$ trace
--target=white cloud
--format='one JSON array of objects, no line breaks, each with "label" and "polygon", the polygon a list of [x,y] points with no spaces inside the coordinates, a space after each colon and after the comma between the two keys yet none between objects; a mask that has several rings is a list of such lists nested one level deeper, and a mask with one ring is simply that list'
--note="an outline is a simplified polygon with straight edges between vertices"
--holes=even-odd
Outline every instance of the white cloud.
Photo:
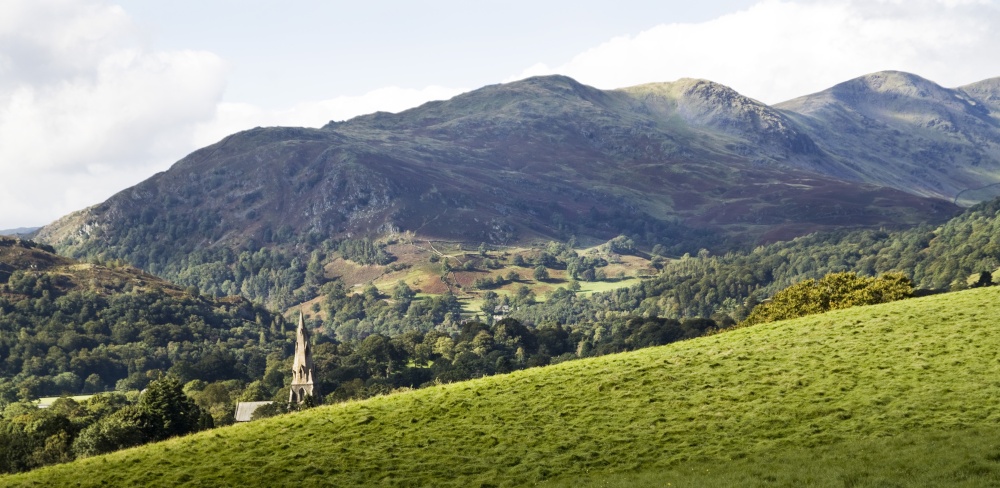
[{"label": "white cloud", "polygon": [[66,213],[97,202],[167,166],[181,148],[188,148],[196,123],[211,118],[223,92],[228,69],[221,58],[203,51],[151,51],[145,48],[133,24],[120,8],[95,0],[7,0],[0,20],[0,213],[0,228],[44,223]]},{"label": "white cloud", "polygon": [[121,8],[100,0],[5,0],[0,22],[0,229],[42,224],[95,203],[164,169],[195,149],[210,144],[231,133],[257,126],[320,126],[332,119],[342,119],[379,110],[399,111],[429,100],[451,97],[460,91],[441,87],[414,89],[387,87],[356,96],[300,104],[284,110],[265,110],[248,103],[221,103],[229,71],[226,62],[211,52],[151,50],[128,15]]},{"label": "white cloud", "polygon": [[1000,29],[1000,9],[995,1],[973,0],[824,0],[800,2],[765,0],[750,8],[698,24],[662,24],[632,36],[618,37],[586,51],[561,66],[533,65],[516,78],[547,73],[561,73],[604,89],[689,77],[707,78],[730,86],[747,95],[771,104],[817,91],[868,72],[893,69],[913,72],[949,87],[1000,75]]}]

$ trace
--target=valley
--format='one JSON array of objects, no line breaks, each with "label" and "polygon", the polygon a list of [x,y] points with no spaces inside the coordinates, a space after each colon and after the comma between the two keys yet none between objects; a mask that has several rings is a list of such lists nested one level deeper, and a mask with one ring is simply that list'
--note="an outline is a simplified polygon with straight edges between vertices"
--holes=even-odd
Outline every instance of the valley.
[{"label": "valley", "polygon": [[[874,483],[906,474],[916,485],[965,480],[972,486],[997,480],[996,445],[972,445],[993,434],[991,328],[1000,257],[1000,92],[995,78],[952,89],[908,73],[884,70],[770,106],[716,83],[692,78],[602,91],[564,76],[544,76],[485,87],[394,114],[379,112],[314,128],[260,127],[230,135],[102,203],[70,214],[23,237],[0,237],[0,442],[0,471],[29,473],[0,478],[0,484],[140,485],[302,483],[469,486],[662,485],[663,479],[707,485]],[[825,296],[823,290],[877,276],[896,286],[881,299],[862,286],[848,305],[906,300],[774,322],[768,307]],[[315,358],[317,397],[301,407],[287,406],[299,316]],[[184,437],[172,437],[158,423],[164,412],[138,393],[149,388],[175,397],[188,419]],[[239,401],[279,404],[249,424],[232,426]],[[959,445],[944,458],[968,469],[944,470],[913,444]],[[906,453],[894,464],[876,454],[864,471],[844,459],[871,447]],[[35,408],[37,397],[102,393],[81,401],[57,400],[53,410]],[[800,308],[817,311],[847,307],[827,304]]]}]

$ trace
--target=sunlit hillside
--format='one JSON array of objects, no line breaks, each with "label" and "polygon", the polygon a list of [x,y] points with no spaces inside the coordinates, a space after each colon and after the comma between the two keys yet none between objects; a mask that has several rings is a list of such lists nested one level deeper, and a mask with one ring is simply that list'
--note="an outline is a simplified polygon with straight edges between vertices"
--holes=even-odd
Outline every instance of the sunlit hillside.
[{"label": "sunlit hillside", "polygon": [[690,485],[831,486],[984,486],[1000,482],[1000,444],[995,440],[1000,416],[1000,332],[994,319],[1000,314],[1000,288],[983,288],[825,314],[746,328],[658,348],[567,363],[341,405],[221,429],[1,479],[3,486],[279,486],[297,484],[420,486],[520,486],[546,482],[577,486],[593,480],[597,486],[666,485],[680,479]]}]

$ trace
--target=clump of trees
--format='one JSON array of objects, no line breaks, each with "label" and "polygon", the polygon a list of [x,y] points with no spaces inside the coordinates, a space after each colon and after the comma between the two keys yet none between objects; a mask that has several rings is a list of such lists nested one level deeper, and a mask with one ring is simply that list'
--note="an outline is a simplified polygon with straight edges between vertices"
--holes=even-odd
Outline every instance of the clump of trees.
[{"label": "clump of trees", "polygon": [[326,312],[323,328],[326,333],[342,341],[359,340],[376,333],[391,336],[398,335],[408,331],[427,331],[437,327],[452,328],[460,321],[461,305],[457,298],[451,293],[439,296],[417,299],[415,291],[403,282],[398,282],[389,296],[384,296],[372,283],[365,286],[361,293],[351,293],[340,280],[329,283],[323,287],[322,307]]},{"label": "clump of trees", "polygon": [[76,458],[91,456],[199,431],[213,426],[212,417],[183,393],[180,381],[172,377],[163,377],[150,383],[143,392],[129,395],[114,393],[96,395],[81,403],[67,397],[58,399],[49,408],[41,409],[29,402],[17,402],[6,405],[0,412],[0,473],[15,473],[50,464],[72,461]]},{"label": "clump of trees", "polygon": [[475,280],[473,286],[478,289],[483,290],[487,290],[499,288],[505,285],[517,282],[521,280],[520,274],[515,271],[511,271],[505,275],[501,275],[478,278]]},{"label": "clump of trees", "polygon": [[755,307],[741,325],[751,325],[788,319],[861,305],[870,305],[900,300],[913,296],[912,282],[903,273],[888,273],[878,277],[868,277],[849,272],[830,274],[819,280],[809,279],[791,286],[775,294],[772,299]]},{"label": "clump of trees", "polygon": [[319,288],[325,281],[323,274],[323,264],[328,256],[328,250],[333,244],[325,241],[309,255],[300,255],[279,249],[263,248],[238,250],[222,249],[194,249],[181,260],[174,262],[168,267],[160,267],[150,264],[148,269],[152,272],[183,285],[197,287],[201,293],[213,296],[241,296],[276,309],[282,309],[315,297]]},{"label": "clump of trees", "polygon": [[395,258],[385,249],[385,244],[373,241],[367,238],[357,239],[345,239],[340,242],[337,248],[343,258],[364,265],[386,265],[392,262]]}]

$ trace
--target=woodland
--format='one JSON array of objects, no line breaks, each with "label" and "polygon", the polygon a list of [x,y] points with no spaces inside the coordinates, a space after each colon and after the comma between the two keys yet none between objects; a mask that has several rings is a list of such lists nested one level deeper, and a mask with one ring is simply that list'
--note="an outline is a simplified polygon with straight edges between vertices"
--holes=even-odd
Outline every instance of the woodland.
[{"label": "woodland", "polygon": [[[393,258],[383,244],[367,240],[327,242],[307,255],[272,249],[193,252],[174,273],[186,288],[183,293],[125,287],[112,295],[86,286],[68,286],[61,273],[23,269],[7,270],[0,288],[0,435],[4,445],[0,471],[17,472],[233,422],[235,402],[286,399],[293,335],[288,321],[271,308],[278,304],[317,298],[307,325],[317,331],[314,352],[320,403],[335,403],[670,343],[740,327],[852,306],[895,301],[909,296],[991,285],[1000,254],[1000,200],[977,205],[937,228],[924,226],[902,231],[862,230],[822,233],[715,256],[706,250],[672,259],[660,245],[650,253],[659,274],[634,286],[586,296],[578,295],[572,283],[604,279],[605,260],[578,254],[570,243],[552,243],[530,256],[491,257],[484,247],[478,266],[513,268],[505,279],[514,284],[526,276],[545,281],[550,270],[561,270],[572,280],[539,301],[527,287],[502,295],[489,291],[497,282],[474,284],[485,291],[480,320],[462,320],[462,306],[453,294],[421,297],[402,281],[386,293],[370,285],[353,294],[340,281],[324,278],[322,264],[333,256],[368,264],[391,265]],[[82,400],[60,399],[49,409],[37,409],[28,400],[40,397],[107,392]],[[618,254],[639,253],[634,239],[620,235],[603,247]],[[279,403],[259,411],[260,418],[288,411]],[[164,419],[167,412],[186,412],[183,420]],[[163,401],[134,391],[162,391]],[[101,257],[94,257],[94,266],[112,266]]]}]

